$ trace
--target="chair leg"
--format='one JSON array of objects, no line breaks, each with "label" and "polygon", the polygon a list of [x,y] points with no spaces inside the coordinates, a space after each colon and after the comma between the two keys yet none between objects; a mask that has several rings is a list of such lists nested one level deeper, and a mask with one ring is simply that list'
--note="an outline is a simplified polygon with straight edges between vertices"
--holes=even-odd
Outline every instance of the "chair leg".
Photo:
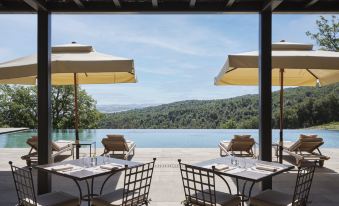
[{"label": "chair leg", "polygon": [[319,160],[319,167],[323,167],[324,165],[324,160]]}]

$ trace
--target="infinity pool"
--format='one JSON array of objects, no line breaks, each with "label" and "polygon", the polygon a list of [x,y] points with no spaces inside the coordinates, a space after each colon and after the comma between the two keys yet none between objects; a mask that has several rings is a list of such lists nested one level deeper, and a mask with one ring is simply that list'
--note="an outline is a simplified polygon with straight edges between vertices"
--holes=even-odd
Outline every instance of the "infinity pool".
[{"label": "infinity pool", "polygon": [[[251,134],[258,141],[258,130],[234,129],[122,129],[124,130],[116,129],[89,129],[80,131],[80,139],[86,141],[96,141],[98,147],[102,147],[101,140],[107,134],[124,134],[127,138],[136,142],[137,147],[144,148],[210,148],[217,147],[218,142],[223,139],[231,139],[234,134]],[[293,141],[301,134],[317,134],[322,137],[325,141],[324,147],[339,148],[339,131],[321,130],[284,130],[284,136],[285,140]],[[20,148],[27,147],[26,143],[26,139],[37,134],[36,130],[28,130],[28,131],[5,134],[0,135],[0,148]],[[74,130],[54,130],[53,135],[53,140],[58,140],[62,139],[73,140],[75,136]],[[279,135],[279,130],[273,130],[273,142],[277,142]]]}]

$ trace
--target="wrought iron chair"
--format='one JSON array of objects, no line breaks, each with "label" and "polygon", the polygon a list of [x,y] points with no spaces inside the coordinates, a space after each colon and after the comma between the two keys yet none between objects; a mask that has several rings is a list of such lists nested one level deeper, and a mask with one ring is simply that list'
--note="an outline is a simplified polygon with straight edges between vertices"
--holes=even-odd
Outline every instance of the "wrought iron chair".
[{"label": "wrought iron chair", "polygon": [[315,164],[311,166],[299,167],[296,182],[294,193],[293,195],[280,192],[272,190],[267,190],[251,198],[250,199],[250,205],[253,206],[268,206],[266,205],[275,206],[284,206],[282,205],[291,206],[306,206],[308,201],[309,194],[311,187],[313,179],[315,168]]},{"label": "wrought iron chair", "polygon": [[[102,195],[98,197],[94,197],[92,200],[92,206],[131,206],[148,205],[150,200],[148,197],[151,184],[152,177],[156,158],[154,158],[152,162],[129,168],[125,165],[125,169],[124,184],[123,188],[118,189],[113,192]],[[101,194],[105,183],[104,181],[101,191]]]},{"label": "wrought iron chair", "polygon": [[14,166],[11,161],[9,163],[11,167],[15,188],[17,193],[18,201],[18,206],[73,206],[80,205],[80,202],[78,198],[69,194],[62,192],[55,192],[49,193],[42,195],[36,196],[34,186],[32,172],[32,168],[25,169]]},{"label": "wrought iron chair", "polygon": [[[212,170],[193,166],[191,165],[181,163],[180,158],[178,161],[179,163],[183,184],[186,200],[182,202],[187,206],[191,205],[206,206],[239,206],[241,201],[240,197],[236,196],[226,193],[215,190],[215,178],[214,167]],[[231,193],[231,191],[228,192]]]}]

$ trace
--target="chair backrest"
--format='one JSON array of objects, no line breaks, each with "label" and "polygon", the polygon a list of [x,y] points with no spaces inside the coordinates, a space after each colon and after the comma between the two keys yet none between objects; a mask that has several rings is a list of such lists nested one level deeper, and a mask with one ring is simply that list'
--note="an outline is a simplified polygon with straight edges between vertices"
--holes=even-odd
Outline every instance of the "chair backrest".
[{"label": "chair backrest", "polygon": [[237,137],[233,138],[228,146],[227,150],[230,151],[247,151],[249,152],[251,150],[255,143],[255,140],[252,138],[245,136],[247,137]]},{"label": "chair backrest", "polygon": [[308,199],[313,179],[315,168],[315,163],[310,166],[299,167],[294,193],[293,197],[292,206],[306,206],[307,204]]},{"label": "chair backrest", "polygon": [[11,169],[13,177],[15,188],[17,193],[18,201],[18,205],[23,206],[36,206],[37,202],[35,193],[33,180],[32,173],[32,169],[30,166],[27,171],[27,169],[19,168],[13,165],[12,162],[9,162]]},{"label": "chair backrest", "polygon": [[155,157],[152,162],[129,168],[126,166],[125,172],[124,183],[123,197],[122,206],[137,206],[142,205],[146,203],[148,203],[149,199],[148,199],[154,167],[156,159]]},{"label": "chair backrest", "polygon": [[110,151],[128,151],[128,146],[126,141],[123,135],[107,135],[107,138],[103,138],[102,141],[103,146],[104,144],[105,149],[109,150]]},{"label": "chair backrest", "polygon": [[[31,147],[37,151],[38,151],[38,136],[32,136],[31,138],[27,139],[26,143],[31,146]],[[52,151],[60,151],[60,147],[52,141]]]},{"label": "chair backrest", "polygon": [[301,152],[307,152],[311,153],[312,152],[318,148],[322,145],[324,144],[323,139],[321,138],[301,138],[292,145],[291,145],[289,149],[290,151]]},{"label": "chair backrest", "polygon": [[191,204],[195,205],[214,206],[216,205],[215,180],[215,175],[213,170],[197,167],[190,165],[181,163],[180,158],[178,161],[179,163],[183,184],[186,201],[187,205],[191,205]]}]

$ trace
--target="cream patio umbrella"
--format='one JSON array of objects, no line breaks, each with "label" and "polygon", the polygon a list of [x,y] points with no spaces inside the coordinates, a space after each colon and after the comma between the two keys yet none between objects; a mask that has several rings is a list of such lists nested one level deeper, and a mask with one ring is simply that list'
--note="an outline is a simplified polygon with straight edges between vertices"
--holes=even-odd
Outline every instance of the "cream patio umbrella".
[{"label": "cream patio umbrella", "polygon": [[[59,45],[52,47],[51,66],[52,80],[52,85],[74,85],[75,91],[74,105],[75,109],[75,119],[76,143],[79,143],[78,122],[78,111],[77,92],[78,84],[103,84],[126,83],[136,83],[136,78],[134,68],[134,60],[113,56],[106,54],[96,52],[92,46],[78,44],[72,41],[72,44]],[[37,55],[31,55],[1,63],[0,64],[0,84],[14,84],[35,85],[37,77]],[[79,153],[78,146],[76,152],[78,158]]]},{"label": "cream patio umbrella", "polygon": [[[282,161],[283,131],[283,86],[306,86],[327,85],[332,83],[339,82],[339,52],[317,50],[313,50],[313,44],[304,44],[281,41],[277,43],[272,43],[272,85],[276,86],[280,86],[280,128],[279,151],[279,160]],[[258,85],[258,51],[248,52],[228,55],[228,59],[218,75],[215,79],[215,85]]]}]

